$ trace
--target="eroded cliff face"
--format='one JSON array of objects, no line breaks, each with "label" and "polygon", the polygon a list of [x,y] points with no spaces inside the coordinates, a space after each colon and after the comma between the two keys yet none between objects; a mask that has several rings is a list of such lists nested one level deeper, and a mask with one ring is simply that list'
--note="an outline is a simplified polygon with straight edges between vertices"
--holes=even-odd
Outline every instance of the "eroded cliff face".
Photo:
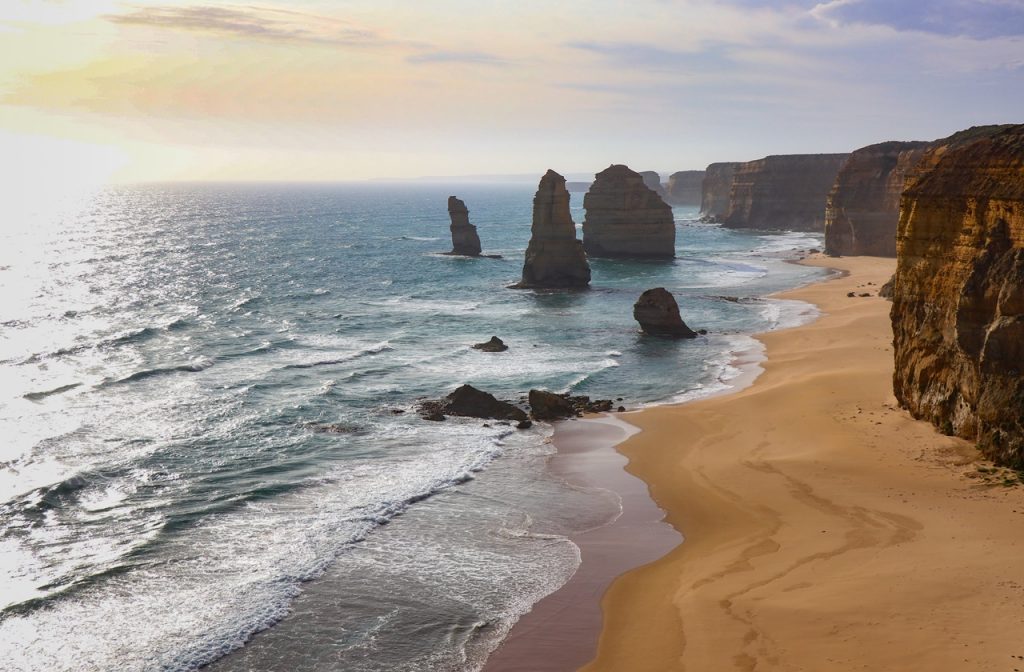
[{"label": "eroded cliff face", "polygon": [[541,179],[534,199],[533,218],[530,241],[526,252],[521,282],[517,284],[516,288],[586,288],[589,284],[591,274],[588,262],[581,243],[576,237],[576,229],[570,213],[570,195],[566,188],[566,178],[549,169]]},{"label": "eroded cliff face", "polygon": [[740,164],[733,162],[727,163],[713,163],[707,166],[702,183],[701,206],[701,217],[713,221],[717,221],[724,217],[729,211],[730,196],[733,178],[736,171]]},{"label": "eroded cliff face", "polygon": [[675,253],[675,226],[671,207],[646,185],[641,175],[623,165],[613,165],[598,174],[584,199],[585,217],[583,225],[583,244],[587,255],[595,257],[627,257],[672,258]]},{"label": "eroded cliff face", "polygon": [[812,155],[779,155],[740,164],[733,177],[728,214],[722,220],[724,226],[731,228],[780,229],[804,231],[823,231],[826,202],[840,168],[849,154],[816,154]]},{"label": "eroded cliff face", "polygon": [[898,401],[916,417],[929,420],[944,432],[975,440],[984,454],[1004,464],[1024,467],[1024,125],[970,130],[947,139],[927,152],[905,184],[897,235],[897,264],[892,311],[895,357],[894,390]]},{"label": "eroded cliff face", "polygon": [[828,199],[825,212],[825,249],[828,254],[896,257],[896,230],[899,217],[900,198],[906,176],[922,157],[930,143],[922,142],[886,142],[859,149],[852,153],[840,169]]},{"label": "eroded cliff face", "polygon": [[700,206],[702,201],[702,187],[705,176],[705,171],[688,170],[675,172],[669,178],[667,189],[664,195],[665,200],[672,205],[689,206]]}]

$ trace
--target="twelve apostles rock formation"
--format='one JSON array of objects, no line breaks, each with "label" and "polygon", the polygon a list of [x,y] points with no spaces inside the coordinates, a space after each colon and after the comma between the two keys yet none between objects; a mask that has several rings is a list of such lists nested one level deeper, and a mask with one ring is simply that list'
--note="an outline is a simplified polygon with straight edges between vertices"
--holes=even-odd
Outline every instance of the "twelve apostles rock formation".
[{"label": "twelve apostles rock formation", "polygon": [[672,205],[689,206],[700,206],[702,201],[702,187],[705,176],[705,171],[690,170],[674,172],[669,178],[667,189],[664,195],[665,200]]},{"label": "twelve apostles rock formation", "polygon": [[702,183],[700,204],[702,217],[712,221],[718,221],[729,213],[730,196],[733,179],[735,173],[740,164],[735,162],[725,162],[708,164]]},{"label": "twelve apostles rock formation", "polygon": [[778,155],[740,164],[733,177],[728,214],[723,219],[723,225],[730,228],[783,229],[803,231],[823,231],[826,202],[840,168],[849,154],[815,154],[811,155]]},{"label": "twelve apostles rock formation", "polygon": [[571,216],[569,206],[570,198],[564,177],[549,169],[540,181],[534,200],[531,238],[526,252],[521,282],[515,288],[584,288],[588,286],[591,274],[589,265],[582,244],[576,237],[576,228]]},{"label": "twelve apostles rock formation", "polygon": [[640,324],[641,330],[648,334],[690,338],[696,337],[697,333],[693,331],[685,324],[681,318],[677,302],[671,293],[663,287],[645,290],[634,305],[634,318]]},{"label": "twelve apostles rock formation", "polygon": [[923,156],[904,190],[897,236],[898,259],[892,310],[895,358],[894,389],[898,402],[918,418],[927,419],[947,433],[977,440],[982,453],[1002,463],[1024,468],[1024,125],[970,130],[942,141]]},{"label": "twelve apostles rock formation", "polygon": [[673,258],[675,253],[675,226],[671,208],[653,191],[645,185],[642,176],[624,165],[613,165],[596,175],[596,179],[584,198],[585,218],[583,225],[583,245],[588,255],[598,257],[626,257]]},{"label": "twelve apostles rock formation", "polygon": [[453,249],[449,254],[467,256],[479,256],[482,250],[480,240],[475,226],[470,223],[468,216],[469,212],[464,202],[453,195],[448,198],[448,210],[451,222],[450,229],[452,237]]},{"label": "twelve apostles rock formation", "polygon": [[929,146],[927,142],[884,142],[859,149],[851,154],[840,170],[828,199],[825,214],[825,249],[828,254],[838,255],[896,256],[896,229],[899,216],[900,199],[906,175],[915,166]]},{"label": "twelve apostles rock formation", "polygon": [[661,182],[660,175],[655,171],[641,171],[638,173],[642,176],[644,184],[653,191],[663,198],[665,197],[665,190]]}]

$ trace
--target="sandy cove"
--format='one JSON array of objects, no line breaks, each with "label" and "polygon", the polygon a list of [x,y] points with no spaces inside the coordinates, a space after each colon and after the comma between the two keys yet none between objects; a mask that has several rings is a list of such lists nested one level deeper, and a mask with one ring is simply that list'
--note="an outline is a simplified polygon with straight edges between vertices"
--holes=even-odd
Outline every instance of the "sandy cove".
[{"label": "sandy cove", "polygon": [[[591,672],[771,670],[842,671],[963,670],[1024,670],[1024,486],[1003,486],[1003,475],[988,472],[969,443],[943,436],[899,409],[891,392],[892,360],[889,302],[874,296],[895,268],[892,258],[809,259],[809,263],[841,269],[849,275],[779,295],[816,304],[824,315],[809,326],[761,335],[769,358],[754,385],[737,393],[679,406],[657,407],[623,417],[643,430],[617,448],[629,458],[628,470],[648,483],[653,497],[686,540],[662,559],[618,577],[603,597],[604,623],[596,659],[582,669]],[[871,298],[847,297],[850,292],[872,292]]]}]

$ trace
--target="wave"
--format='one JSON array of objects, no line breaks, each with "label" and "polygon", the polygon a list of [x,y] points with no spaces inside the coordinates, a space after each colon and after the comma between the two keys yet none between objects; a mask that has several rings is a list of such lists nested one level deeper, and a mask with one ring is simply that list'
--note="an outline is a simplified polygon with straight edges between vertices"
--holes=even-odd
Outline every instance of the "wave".
[{"label": "wave", "polygon": [[282,367],[284,369],[306,369],[324,366],[330,366],[349,362],[359,358],[387,351],[392,351],[395,349],[390,345],[390,341],[384,341],[357,351],[340,357],[324,360],[309,362],[288,364]]},{"label": "wave", "polygon": [[182,330],[190,324],[188,318],[180,317],[161,325],[143,327],[129,330],[91,342],[67,347],[44,353],[35,353],[21,362],[23,364],[34,364],[49,359],[69,356],[93,349],[113,348],[143,343],[158,336],[162,333]]},{"label": "wave", "polygon": [[24,394],[23,398],[32,401],[37,401],[53,395],[60,394],[71,390],[81,386],[83,383],[72,383],[49,390]]},{"label": "wave", "polygon": [[408,240],[426,242],[440,241],[443,238],[439,237],[432,237],[410,236],[401,236],[396,239],[399,240]]},{"label": "wave", "polygon": [[571,392],[584,383],[603,371],[612,368],[620,367],[620,362],[610,358],[602,361],[597,369],[580,375],[573,380],[562,392]]},{"label": "wave", "polygon": [[208,369],[214,365],[214,359],[203,358],[187,364],[169,367],[160,367],[138,371],[125,377],[118,379],[108,379],[99,385],[102,387],[124,384],[154,377],[177,373],[196,373]]}]

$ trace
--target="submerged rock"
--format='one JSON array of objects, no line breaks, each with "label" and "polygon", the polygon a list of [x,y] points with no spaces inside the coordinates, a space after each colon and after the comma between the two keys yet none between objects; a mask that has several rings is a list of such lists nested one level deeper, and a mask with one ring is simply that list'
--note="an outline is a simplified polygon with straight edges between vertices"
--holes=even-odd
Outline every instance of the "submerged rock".
[{"label": "submerged rock", "polygon": [[474,344],[472,348],[487,352],[502,352],[508,350],[508,346],[499,338],[497,336],[493,336],[487,342]]},{"label": "submerged rock", "polygon": [[448,210],[451,222],[450,226],[453,248],[449,254],[465,256],[480,256],[482,249],[476,227],[469,222],[468,216],[469,212],[464,202],[453,195],[448,198]]},{"label": "submerged rock", "polygon": [[564,177],[549,169],[540,181],[534,200],[533,219],[530,241],[526,252],[521,281],[514,288],[585,288],[590,284],[591,271],[582,244],[576,237],[576,229],[569,210],[570,195],[566,188]]},{"label": "submerged rock", "polygon": [[583,245],[588,257],[672,258],[675,254],[675,226],[671,207],[662,200],[660,196],[646,185],[642,176],[624,165],[613,165],[596,175],[595,181],[584,198],[585,218],[583,224]]},{"label": "submerged rock", "polygon": [[519,422],[529,419],[527,414],[521,409],[510,403],[499,400],[492,395],[469,385],[462,385],[453,392],[442,399],[423,402],[419,409],[424,419],[443,419],[445,414],[453,416],[507,420]]},{"label": "submerged rock", "polygon": [[670,336],[686,338],[695,338],[698,334],[690,329],[682,320],[677,303],[672,294],[663,287],[645,290],[634,305],[634,317],[640,325],[642,331],[649,334]]}]

